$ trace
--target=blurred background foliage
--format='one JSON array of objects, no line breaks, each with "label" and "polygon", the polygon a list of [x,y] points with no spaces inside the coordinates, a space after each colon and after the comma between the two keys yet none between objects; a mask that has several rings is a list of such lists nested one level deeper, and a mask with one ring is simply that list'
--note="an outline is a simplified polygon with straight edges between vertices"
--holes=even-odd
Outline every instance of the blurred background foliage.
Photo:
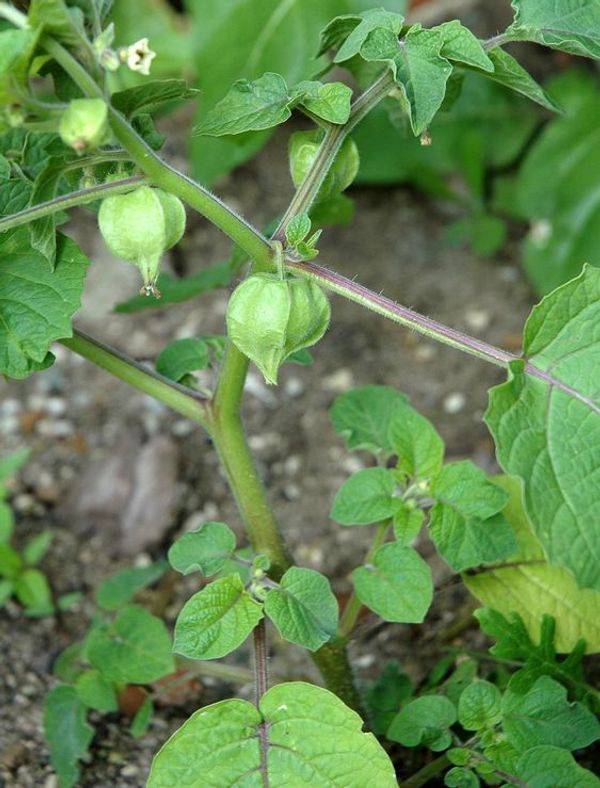
[{"label": "blurred background foliage", "polygon": [[[600,87],[597,74],[589,61],[546,52],[540,71],[547,90],[564,109],[564,114],[554,116],[523,98],[473,73],[455,84],[430,130],[432,145],[423,145],[412,133],[405,117],[399,114],[397,101],[380,107],[359,126],[354,135],[362,158],[357,184],[382,187],[404,183],[432,197],[454,203],[459,218],[450,221],[447,228],[448,243],[468,243],[480,255],[493,255],[504,247],[512,227],[523,237],[523,268],[537,293],[543,294],[578,274],[585,262],[600,266]],[[326,61],[316,58],[320,30],[336,15],[363,11],[375,5],[400,13],[407,11],[408,0],[317,0],[185,0],[181,3],[164,0],[116,0],[112,13],[120,45],[148,36],[157,55],[152,66],[153,79],[184,77],[200,92],[196,110],[196,123],[223,97],[233,82],[241,78],[256,79],[268,70],[282,74],[290,85],[322,73]],[[191,172],[207,186],[250,159],[266,143],[273,131],[253,132],[229,138],[211,138],[195,135],[191,129],[188,150]],[[352,211],[344,211],[340,217],[327,217],[327,221],[349,221]],[[130,73],[125,78],[130,84],[145,78]]]}]

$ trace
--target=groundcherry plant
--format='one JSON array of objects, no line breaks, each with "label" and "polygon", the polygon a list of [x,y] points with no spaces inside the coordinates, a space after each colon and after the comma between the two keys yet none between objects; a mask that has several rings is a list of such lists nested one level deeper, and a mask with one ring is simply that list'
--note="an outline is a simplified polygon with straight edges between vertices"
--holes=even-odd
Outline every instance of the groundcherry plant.
[{"label": "groundcherry plant", "polygon": [[[600,59],[600,7],[597,0],[513,0],[514,20],[505,32],[483,42],[456,20],[428,29],[380,7],[333,18],[314,44],[318,75],[293,85],[271,71],[252,81],[241,79],[201,119],[196,135],[221,138],[270,129],[300,112],[315,129],[290,135],[290,172],[296,192],[269,235],[252,226],[216,196],[166,162],[159,153],[163,140],[152,123],[155,110],[195,95],[182,80],[151,78],[153,51],[147,38],[116,49],[107,0],[30,0],[28,14],[0,1],[0,374],[19,379],[52,365],[54,341],[202,426],[209,435],[237,504],[247,537],[239,542],[229,524],[211,521],[179,538],[170,548],[168,562],[181,575],[195,574],[201,589],[183,605],[176,622],[172,647],[164,624],[130,599],[165,570],[163,565],[121,577],[98,596],[103,612],[79,647],[63,657],[57,673],[63,681],[47,697],[45,726],[60,786],[73,786],[92,733],[86,719],[88,709],[114,711],[116,694],[127,682],[146,685],[174,671],[173,655],[195,661],[224,658],[253,636],[256,702],[232,698],[200,709],[165,743],[152,762],[148,786],[367,786],[421,785],[441,774],[449,787],[488,784],[563,786],[600,784],[571,754],[599,738],[598,693],[583,679],[583,655],[600,649],[600,272],[591,266],[538,303],[525,325],[522,354],[514,355],[423,316],[316,262],[320,233],[349,200],[343,194],[360,166],[351,133],[375,106],[385,106],[428,146],[430,124],[458,96],[465,74],[493,81],[554,112],[561,109],[504,46],[527,40],[582,57]],[[492,389],[486,418],[505,476],[491,478],[469,461],[447,462],[440,434],[399,392],[387,386],[367,386],[342,394],[332,406],[331,422],[349,449],[371,453],[373,465],[350,476],[335,496],[330,517],[343,527],[373,529],[372,544],[352,574],[353,591],[342,612],[325,575],[293,563],[245,437],[240,408],[250,362],[275,386],[283,362],[308,363],[331,318],[331,293],[439,342],[507,372],[507,382]],[[87,204],[98,213],[99,229],[110,251],[139,268],[141,292],[121,308],[132,312],[149,302],[165,306],[237,279],[226,314],[227,336],[179,340],[164,348],[153,371],[72,327],[89,262],[73,240],[56,229],[70,208]],[[487,662],[451,656],[417,689],[393,662],[367,692],[356,687],[346,647],[365,608],[386,622],[422,623],[434,593],[430,568],[413,545],[425,526],[441,557],[484,605],[475,616],[495,643]],[[161,258],[184,234],[186,211],[197,211],[233,240],[232,259],[181,282],[160,272]],[[297,680],[268,686],[268,619],[284,639],[310,652],[326,688]],[[135,88],[115,89],[119,69],[147,75]],[[204,367],[214,372],[211,392],[197,389],[193,372]],[[139,735],[153,712],[148,701],[134,727]],[[347,80],[326,79],[333,66]]]}]

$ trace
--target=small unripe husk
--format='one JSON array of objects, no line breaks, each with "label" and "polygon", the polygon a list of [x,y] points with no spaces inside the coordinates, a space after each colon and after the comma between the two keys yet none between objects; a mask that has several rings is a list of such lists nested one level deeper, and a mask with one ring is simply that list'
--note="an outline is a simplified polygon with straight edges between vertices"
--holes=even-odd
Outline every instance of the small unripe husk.
[{"label": "small unripe husk", "polygon": [[106,103],[101,99],[73,99],[60,118],[59,127],[59,134],[64,143],[80,153],[95,149],[104,144],[110,139],[110,132],[108,122],[108,109]]},{"label": "small unripe husk", "polygon": [[[317,197],[317,203],[338,195],[351,185],[358,172],[359,166],[359,155],[357,147],[353,140],[348,137],[343,143],[319,190]],[[301,184],[316,158],[320,146],[319,132],[307,131],[300,131],[291,135],[289,143],[289,152],[290,170],[293,182],[296,187]]]},{"label": "small unripe husk", "polygon": [[230,298],[227,310],[227,326],[230,339],[261,371],[268,383],[276,384],[279,367],[292,353],[315,344],[326,332],[330,319],[330,307],[328,299],[318,285],[303,277],[282,278],[279,274],[260,273],[251,276],[239,285]]},{"label": "small unripe husk", "polygon": [[163,253],[177,243],[184,233],[186,216],[184,206],[177,197],[160,189],[141,186],[128,194],[111,196],[102,202],[98,216],[100,231],[109,250],[116,256],[138,266],[142,274],[144,285],[141,291],[148,294],[160,295],[156,289],[156,282]]}]

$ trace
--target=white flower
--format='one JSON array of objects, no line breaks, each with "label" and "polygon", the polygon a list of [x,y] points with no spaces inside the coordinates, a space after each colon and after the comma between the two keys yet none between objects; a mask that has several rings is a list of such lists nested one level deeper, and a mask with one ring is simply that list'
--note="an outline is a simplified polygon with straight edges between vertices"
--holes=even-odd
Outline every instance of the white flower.
[{"label": "white flower", "polygon": [[148,38],[143,38],[138,41],[125,48],[122,52],[121,57],[126,62],[128,67],[133,71],[137,71],[142,74],[147,76],[150,72],[150,64],[157,54],[149,48],[149,42]]}]

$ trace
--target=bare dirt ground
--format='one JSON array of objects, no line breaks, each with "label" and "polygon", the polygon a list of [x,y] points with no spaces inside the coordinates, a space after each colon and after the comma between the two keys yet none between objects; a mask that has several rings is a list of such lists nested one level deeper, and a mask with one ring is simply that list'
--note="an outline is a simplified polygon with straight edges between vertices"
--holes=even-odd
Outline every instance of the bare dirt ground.
[{"label": "bare dirt ground", "polygon": [[[58,346],[56,365],[24,382],[0,382],[0,438],[3,454],[25,444],[32,454],[10,496],[17,515],[16,544],[49,526],[56,538],[43,564],[56,594],[82,589],[84,602],[60,618],[27,619],[13,602],[0,612],[0,651],[4,659],[0,679],[0,765],[6,786],[55,786],[42,731],[43,695],[54,684],[50,667],[59,651],[82,635],[94,611],[93,588],[114,570],[163,556],[175,535],[209,518],[226,521],[242,535],[241,525],[213,451],[202,431]],[[451,459],[469,457],[489,471],[495,468],[492,444],[482,419],[489,387],[501,381],[503,372],[364,312],[354,305],[334,297],[332,327],[316,350],[313,367],[286,366],[279,387],[266,387],[255,371],[250,376],[245,408],[247,430],[274,507],[298,563],[328,573],[340,595],[349,591],[348,574],[361,560],[368,535],[364,529],[342,529],[327,518],[332,499],[343,479],[369,461],[366,456],[348,454],[329,423],[328,410],[337,395],[358,384],[379,383],[401,388],[442,433]],[[518,243],[514,240],[495,260],[481,260],[466,248],[449,248],[444,235],[448,209],[403,189],[352,189],[357,214],[351,226],[327,230],[321,242],[321,261],[344,274],[440,321],[516,351],[523,323],[533,299],[518,267]],[[113,305],[137,291],[137,270],[107,256],[90,214],[79,213],[69,229],[93,260],[78,325],[139,359],[152,361],[167,342],[176,337],[222,332],[227,294],[223,290],[165,311],[147,311],[132,317],[113,314]],[[252,688],[203,677],[186,696],[159,709],[147,735],[136,741],[127,734],[123,714],[91,715],[96,727],[90,762],[82,768],[81,786],[143,786],[153,752],[196,706],[237,693],[248,696]],[[418,682],[448,643],[459,642],[466,597],[459,587],[441,593],[425,626],[374,628],[352,647],[359,681],[367,682],[392,657]],[[290,193],[285,154],[285,134],[278,134],[259,157],[220,184],[219,193],[261,227],[282,210]],[[190,231],[173,262],[181,273],[190,273],[227,256],[227,243],[202,220],[190,217]],[[312,667],[294,647],[284,647],[272,636],[273,673],[282,677],[315,677]],[[167,603],[166,616],[169,625],[194,586],[187,580]],[[250,667],[250,654],[244,650],[227,661],[235,666]],[[432,557],[436,580],[444,580],[447,570]],[[181,161],[180,150],[170,147],[169,155]]]}]

